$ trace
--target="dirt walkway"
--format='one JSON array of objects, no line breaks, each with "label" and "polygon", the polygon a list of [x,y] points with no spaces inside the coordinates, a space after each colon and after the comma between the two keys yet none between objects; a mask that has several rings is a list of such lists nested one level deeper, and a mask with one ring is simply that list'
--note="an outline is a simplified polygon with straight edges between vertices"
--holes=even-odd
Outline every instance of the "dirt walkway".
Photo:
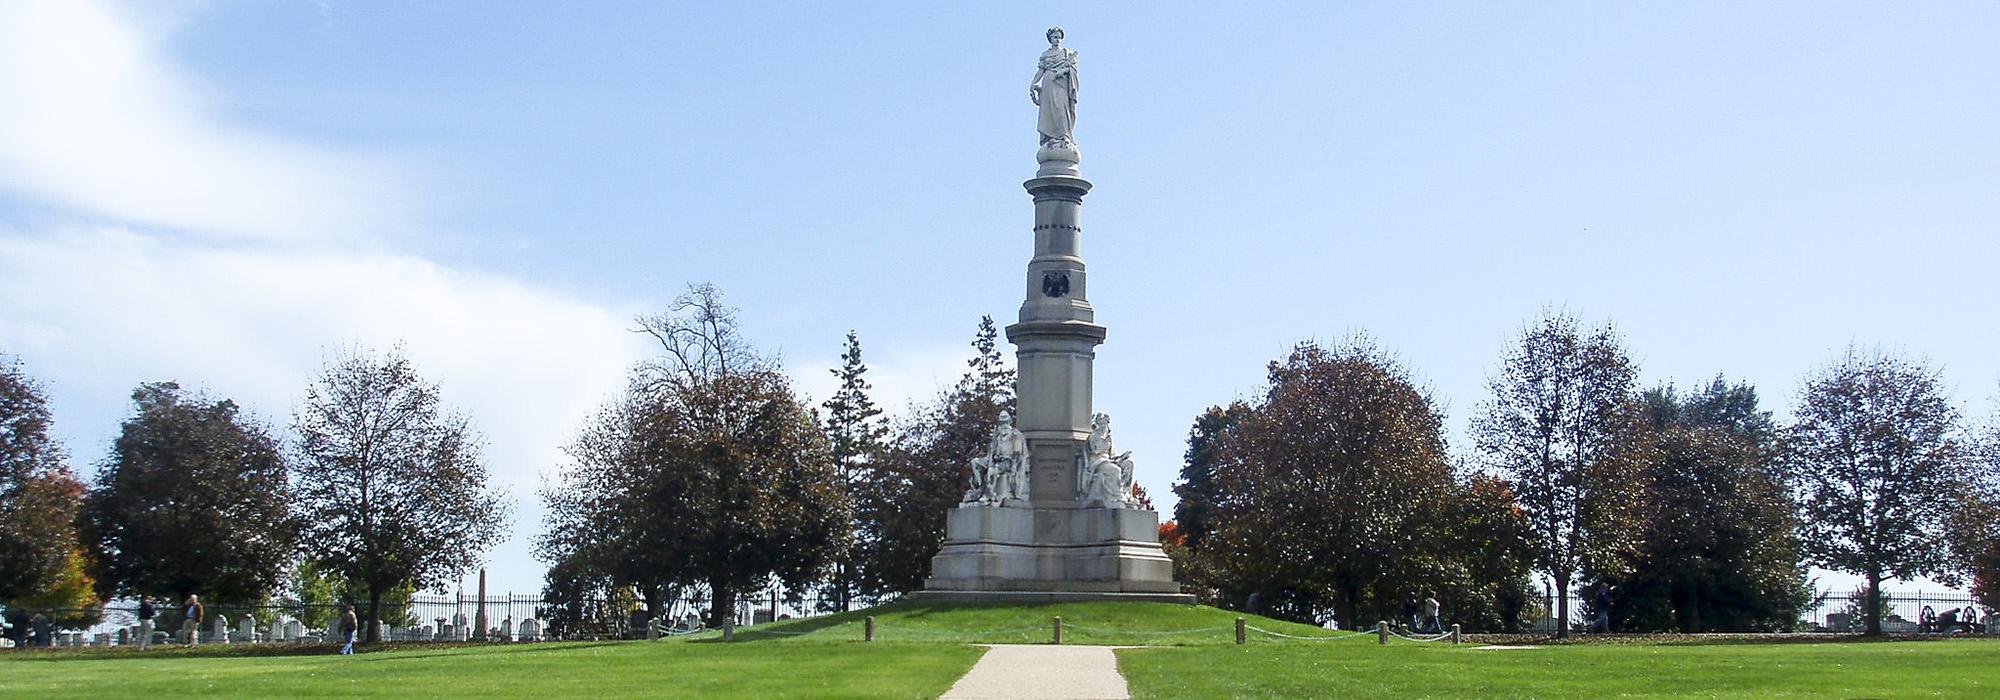
[{"label": "dirt walkway", "polygon": [[1126,647],[1034,645],[989,645],[989,649],[971,669],[943,696],[941,700],[974,700],[997,699],[1125,700],[1130,697],[1125,680],[1118,672],[1113,650]]}]

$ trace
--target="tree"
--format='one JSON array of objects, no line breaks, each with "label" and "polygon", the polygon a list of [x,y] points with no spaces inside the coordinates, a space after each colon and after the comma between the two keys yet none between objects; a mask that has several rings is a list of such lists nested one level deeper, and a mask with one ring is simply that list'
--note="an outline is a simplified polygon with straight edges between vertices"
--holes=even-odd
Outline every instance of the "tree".
[{"label": "tree", "polygon": [[1972,445],[1975,451],[1968,465],[1967,488],[1961,493],[1947,527],[1952,536],[1952,550],[1954,561],[1971,581],[1973,598],[1990,611],[2000,609],[2000,411],[1995,412],[1981,439]]},{"label": "tree", "polygon": [[[869,384],[863,375],[869,370],[862,360],[861,347],[856,333],[850,330],[846,337],[846,348],[842,355],[842,367],[829,371],[841,380],[841,386],[831,398],[822,405],[827,411],[825,428],[842,485],[853,501],[875,478],[873,466],[883,449],[887,430],[880,422],[881,411],[868,395]],[[850,547],[837,558],[831,586],[838,610],[845,611],[850,608],[852,596],[858,585],[858,568],[855,560],[856,546],[850,542]],[[865,536],[858,520],[851,520],[847,528],[857,538]]]},{"label": "tree", "polygon": [[733,614],[737,595],[773,579],[795,590],[820,580],[847,543],[850,506],[824,433],[773,362],[759,356],[738,331],[735,314],[712,285],[696,285],[676,300],[667,313],[641,318],[639,330],[658,341],[663,355],[639,365],[624,397],[600,413],[575,442],[558,484],[542,491],[550,506],[549,533],[539,542],[545,561],[572,561],[575,581],[603,575],[618,585],[638,585],[656,618],[668,587],[703,582],[711,592],[710,623],[719,626]]},{"label": "tree", "polygon": [[[313,564],[367,591],[367,620],[380,620],[385,596],[400,586],[440,589],[477,565],[482,552],[500,540],[508,509],[500,494],[490,489],[479,438],[466,416],[445,411],[438,385],[422,379],[399,348],[381,355],[357,348],[336,359],[311,386],[294,414],[295,466],[299,518],[305,523],[302,540]],[[366,642],[380,642],[376,625],[366,623]]]},{"label": "tree", "polygon": [[[1584,568],[1616,572],[1619,558],[1633,543],[1637,485],[1634,469],[1643,446],[1619,440],[1638,415],[1630,394],[1636,371],[1609,324],[1585,334],[1574,317],[1549,313],[1523,330],[1517,343],[1504,354],[1500,370],[1488,383],[1492,394],[1471,427],[1479,453],[1488,467],[1508,476],[1530,528],[1535,567],[1554,580],[1558,590],[1566,592],[1577,573]],[[1567,595],[1558,598],[1558,619],[1568,621]],[[1567,636],[1567,624],[1558,625],[1557,636]]]},{"label": "tree", "polygon": [[1384,617],[1413,581],[1437,581],[1450,554],[1440,514],[1453,503],[1456,490],[1441,431],[1443,416],[1394,359],[1361,338],[1330,349],[1303,342],[1284,361],[1270,363],[1268,387],[1256,405],[1240,416],[1215,449],[1208,536],[1194,556],[1200,568],[1211,572],[1226,601],[1257,597],[1257,608],[1282,616],[1318,622],[1331,617],[1350,625]]},{"label": "tree", "polygon": [[1792,628],[1810,598],[1797,533],[1798,519],[1780,470],[1776,427],[1768,412],[1760,410],[1753,386],[1727,383],[1719,377],[1700,391],[1683,396],[1669,385],[1649,390],[1642,397],[1646,418],[1624,439],[1650,444],[1640,471],[1643,489],[1639,543],[1628,559],[1624,574],[1597,577],[1620,591],[1613,615],[1618,629],[1695,632],[1720,631],[1774,631]]},{"label": "tree", "polygon": [[970,479],[970,462],[984,450],[999,412],[1014,410],[1015,371],[1007,367],[998,348],[998,330],[990,317],[982,317],[973,344],[976,354],[955,386],[929,403],[916,407],[898,422],[858,506],[863,535],[860,573],[864,591],[874,596],[922,589],[932,558],[943,545],[946,512],[961,501]]},{"label": "tree", "polygon": [[112,452],[101,467],[86,506],[86,529],[97,554],[100,592],[105,595],[172,595],[177,599],[197,592],[212,602],[248,603],[258,601],[277,587],[295,551],[298,526],[291,513],[292,493],[278,444],[266,427],[243,413],[234,402],[186,392],[173,382],[141,384],[133,393],[134,414],[124,421]]},{"label": "tree", "polygon": [[1946,521],[1966,481],[1957,438],[1957,412],[1942,394],[1940,372],[1921,363],[1888,353],[1849,348],[1844,355],[1808,376],[1793,413],[1797,421],[1784,432],[1785,464],[1803,510],[1805,551],[1818,566],[1863,575],[1867,582],[1866,633],[1880,634],[1880,585],[1885,576],[1903,580],[1924,574],[1949,579],[1957,573],[1948,560]]},{"label": "tree", "polygon": [[74,523],[79,512],[83,488],[67,467],[63,450],[48,434],[51,418],[43,391],[16,359],[0,358],[0,601],[39,594],[66,574],[78,541]]},{"label": "tree", "polygon": [[1215,485],[1216,451],[1225,434],[1252,411],[1247,404],[1237,401],[1225,406],[1211,407],[1198,417],[1190,430],[1179,482],[1172,486],[1178,499],[1173,520],[1188,552],[1199,551],[1210,530],[1210,514],[1216,500]]}]

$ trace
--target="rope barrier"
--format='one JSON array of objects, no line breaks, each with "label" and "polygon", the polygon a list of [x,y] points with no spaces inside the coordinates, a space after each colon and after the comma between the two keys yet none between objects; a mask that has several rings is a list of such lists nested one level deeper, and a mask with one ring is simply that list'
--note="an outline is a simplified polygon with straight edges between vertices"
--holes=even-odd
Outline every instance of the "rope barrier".
[{"label": "rope barrier", "polygon": [[1392,629],[1390,632],[1391,635],[1404,640],[1416,642],[1435,642],[1449,639],[1452,636],[1450,632],[1446,632],[1435,635],[1419,637],[1406,635]]},{"label": "rope barrier", "polygon": [[1290,639],[1317,641],[1332,641],[1376,634],[1372,631],[1354,631],[1339,635],[1325,636],[1311,635],[1305,636],[1288,634],[1264,629],[1251,625],[1245,625],[1247,629],[1271,636]]},{"label": "rope barrier", "polygon": [[1119,635],[1152,636],[1173,636],[1186,634],[1205,633],[1224,631],[1232,628],[1228,626],[1222,626],[1184,629],[1178,630],[1122,630],[1070,624],[1066,621],[1064,626],[1066,630],[1075,630],[1100,634]]}]

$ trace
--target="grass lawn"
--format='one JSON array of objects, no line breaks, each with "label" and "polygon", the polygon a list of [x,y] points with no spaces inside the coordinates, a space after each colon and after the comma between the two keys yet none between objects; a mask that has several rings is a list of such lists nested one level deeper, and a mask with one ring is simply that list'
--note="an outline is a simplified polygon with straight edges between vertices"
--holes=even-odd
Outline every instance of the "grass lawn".
[{"label": "grass lawn", "polygon": [[935,698],[974,664],[982,649],[965,645],[893,643],[755,644],[636,642],[558,643],[384,651],[346,656],[198,656],[131,652],[78,657],[55,653],[0,653],[0,698],[476,698],[487,700],[506,698]]},{"label": "grass lawn", "polygon": [[1751,644],[1568,645],[1519,650],[1490,650],[1399,642],[1384,647],[1367,637],[1333,642],[1278,645],[1135,649],[1118,651],[1120,665],[1135,698],[1690,698],[2000,698],[2000,640]]},{"label": "grass lawn", "polygon": [[[1372,634],[1333,641],[1290,640],[1252,631],[1247,645],[1234,645],[1234,611],[1150,603],[1078,603],[1004,607],[901,603],[865,611],[742,628],[735,643],[721,643],[716,632],[657,642],[592,642],[374,649],[348,658],[326,654],[330,647],[212,646],[144,652],[116,649],[0,652],[0,697],[177,698],[564,698],[683,697],[718,698],[934,698],[949,688],[984,652],[975,643],[1046,643],[1054,616],[1063,616],[1065,643],[1149,646],[1118,651],[1120,667],[1138,698],[1733,698],[1838,697],[1901,698],[2000,697],[2000,639],[1912,642],[1575,644],[1524,650],[1487,650],[1400,641],[1378,646]],[[1334,636],[1317,628],[1250,616],[1249,625],[1278,634]],[[876,617],[877,642],[861,643],[864,617]]]}]

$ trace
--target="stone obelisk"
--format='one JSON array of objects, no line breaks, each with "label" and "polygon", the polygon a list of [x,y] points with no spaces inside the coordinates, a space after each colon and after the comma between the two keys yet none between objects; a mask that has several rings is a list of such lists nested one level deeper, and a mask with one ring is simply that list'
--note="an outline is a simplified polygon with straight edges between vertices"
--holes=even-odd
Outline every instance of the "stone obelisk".
[{"label": "stone obelisk", "polygon": [[[1158,543],[1158,513],[1141,508],[1132,496],[1132,461],[1111,447],[1109,418],[1092,412],[1094,348],[1106,340],[1106,328],[1095,323],[1080,246],[1082,199],[1092,186],[1077,169],[1080,159],[1072,134],[1078,81],[1075,52],[1062,46],[1062,31],[1057,27],[1048,32],[1050,49],[1041,56],[1030,93],[1038,108],[1038,173],[1024,184],[1034,203],[1033,247],[1017,322],[1006,327],[1007,339],[1017,347],[1017,420],[997,427],[993,448],[975,464],[975,482],[964,503],[948,512],[945,544],[933,561],[926,590],[912,597],[925,600],[1038,601],[1086,599],[1129,599],[1193,603],[1172,579],[1172,565]],[[1025,454],[1012,455],[1022,441],[1005,437],[1025,437]],[[1025,477],[1025,489],[1013,482]]]}]

